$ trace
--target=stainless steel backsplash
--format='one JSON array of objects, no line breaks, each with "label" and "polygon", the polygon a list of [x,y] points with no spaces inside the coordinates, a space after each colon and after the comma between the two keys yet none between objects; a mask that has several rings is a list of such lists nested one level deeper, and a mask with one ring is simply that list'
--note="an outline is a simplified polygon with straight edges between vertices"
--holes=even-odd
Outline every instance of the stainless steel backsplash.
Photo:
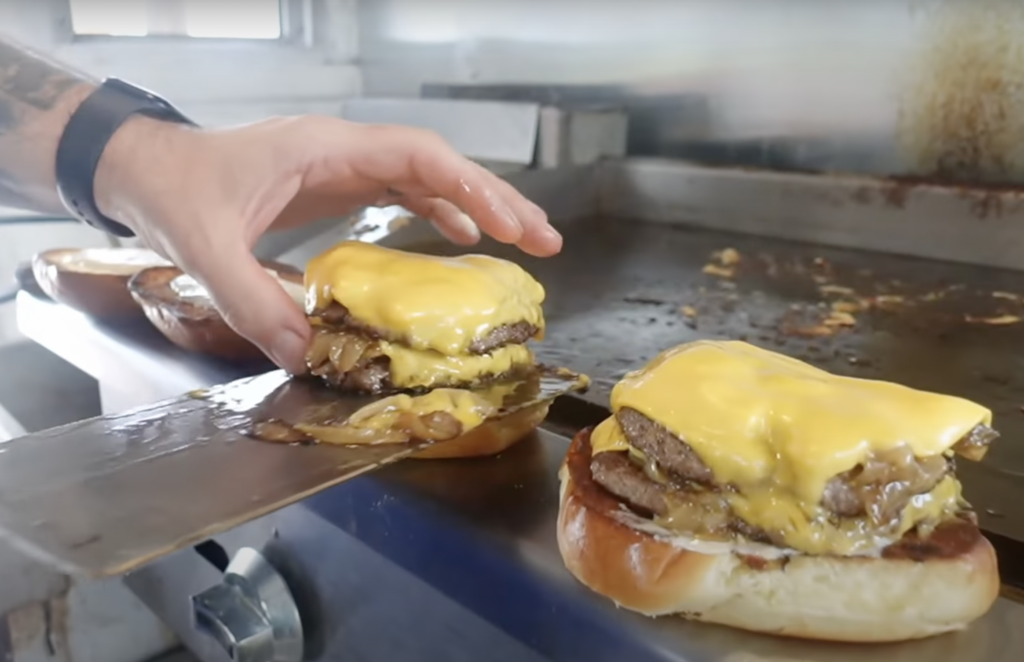
[{"label": "stainless steel backsplash", "polygon": [[1024,0],[528,0],[360,0],[360,43],[366,96],[442,96],[537,99],[560,105],[615,105],[629,108],[631,154],[676,157],[712,164],[820,172],[838,171],[1000,184],[1024,182]]}]

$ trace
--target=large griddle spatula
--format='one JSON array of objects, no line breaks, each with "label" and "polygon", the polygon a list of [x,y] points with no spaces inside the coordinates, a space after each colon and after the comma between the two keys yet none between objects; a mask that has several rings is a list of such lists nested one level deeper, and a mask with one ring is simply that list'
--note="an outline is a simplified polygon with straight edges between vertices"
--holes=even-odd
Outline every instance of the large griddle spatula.
[{"label": "large griddle spatula", "polygon": [[[258,441],[250,435],[254,423],[263,420],[297,422],[329,413],[334,421],[358,410],[376,398],[344,397],[315,382],[289,378],[283,371],[276,371],[117,415],[103,416],[0,443],[0,535],[30,555],[70,573],[94,577],[121,575],[157,558],[298,501],[324,489],[416,453],[431,442],[350,446],[327,445],[298,446]],[[503,416],[585,387],[585,379],[565,371],[544,369],[528,384],[505,397],[496,416]]]}]

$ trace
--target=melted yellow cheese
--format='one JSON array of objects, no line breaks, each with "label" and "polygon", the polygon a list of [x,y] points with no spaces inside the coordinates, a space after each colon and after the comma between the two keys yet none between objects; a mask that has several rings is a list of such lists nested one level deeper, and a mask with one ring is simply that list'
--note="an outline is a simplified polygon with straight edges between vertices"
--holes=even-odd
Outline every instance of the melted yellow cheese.
[{"label": "melted yellow cheese", "polygon": [[448,356],[432,350],[418,350],[380,340],[377,344],[380,352],[390,358],[390,374],[393,385],[397,388],[431,388],[437,385],[469,383],[487,375],[499,375],[520,366],[531,365],[533,361],[533,353],[525,345],[508,345],[485,355],[464,354],[456,356]]},{"label": "melted yellow cheese", "polygon": [[643,369],[629,373],[614,387],[611,398],[613,411],[631,407],[664,426],[676,436],[685,440],[712,470],[718,482],[740,485],[758,484],[770,479],[792,487],[804,501],[817,503],[829,479],[864,462],[871,455],[906,444],[918,458],[942,454],[978,424],[991,424],[991,411],[977,404],[960,398],[917,390],[888,382],[836,376],[803,362],[741,342],[698,341],[668,350]]},{"label": "melted yellow cheese", "polygon": [[537,339],[543,336],[544,319],[541,305],[545,296],[544,288],[523,269],[513,262],[483,255],[465,255],[457,257],[442,257],[406,252],[358,241],[347,241],[310,260],[305,272],[306,308],[308,315],[334,300],[345,306],[354,318],[370,326],[387,331],[415,350],[431,349],[447,355],[464,354],[473,341],[484,337],[492,330],[502,325],[527,322],[539,328]]},{"label": "melted yellow cheese", "polygon": [[[741,342],[699,341],[669,349],[644,368],[627,374],[612,391],[612,411],[630,407],[663,425],[676,436],[686,441],[713,473],[717,483],[732,486],[737,492],[727,497],[736,515],[755,526],[781,533],[792,548],[811,553],[855,553],[871,546],[874,534],[861,520],[848,520],[836,530],[819,504],[828,480],[864,462],[871,456],[906,444],[916,457],[942,455],[978,424],[991,425],[991,412],[978,404],[956,397],[912,389],[892,383],[836,376],[803,362]],[[904,512],[900,530],[881,532],[898,537],[920,521],[954,512],[960,503],[959,482],[947,477],[928,495],[918,496]],[[630,446],[618,423],[612,418],[596,427],[592,437],[593,453],[630,450]]]},{"label": "melted yellow cheese", "polygon": [[591,442],[592,456],[604,452],[621,451],[629,451],[631,447],[620,425],[615,417],[611,416],[603,421],[594,428],[591,434]]},{"label": "melted yellow cheese", "polygon": [[459,389],[439,388],[421,395],[400,394],[387,397],[358,411],[349,418],[348,423],[362,427],[389,428],[400,413],[410,413],[420,416],[436,412],[443,412],[452,416],[462,424],[464,432],[477,427],[497,410],[495,404],[488,398],[469,390]]},{"label": "melted yellow cheese", "polygon": [[[782,538],[790,548],[809,554],[827,554],[848,555],[869,554],[897,540],[919,523],[926,522],[937,523],[953,515],[961,506],[960,484],[954,477],[946,476],[930,492],[913,497],[911,502],[891,525],[871,523],[866,517],[848,518],[831,518],[823,508],[799,502],[786,488],[776,487],[753,488],[745,492],[727,494],[726,499],[735,515],[745,521]],[[811,510],[814,515],[808,516],[806,510]]]},{"label": "melted yellow cheese", "polygon": [[402,418],[410,414],[419,417],[435,413],[445,413],[455,418],[460,424],[459,436],[474,429],[496,413],[503,399],[503,391],[492,392],[488,391],[478,392],[460,389],[439,388],[421,395],[400,394],[387,397],[361,408],[353,414],[342,425],[295,425],[296,429],[309,435],[322,442],[349,445],[367,445],[391,443],[406,443],[410,441],[408,431],[402,427]]}]

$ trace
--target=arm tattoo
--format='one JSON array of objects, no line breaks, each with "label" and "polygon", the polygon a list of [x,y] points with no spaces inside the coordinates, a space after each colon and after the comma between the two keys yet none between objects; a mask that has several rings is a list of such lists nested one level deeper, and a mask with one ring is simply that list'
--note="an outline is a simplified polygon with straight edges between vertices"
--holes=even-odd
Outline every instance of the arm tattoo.
[{"label": "arm tattoo", "polygon": [[[53,109],[60,98],[69,90],[82,83],[83,79],[50,63],[45,60],[11,44],[0,40],[0,107],[10,108],[14,103],[22,106],[22,112],[44,112]],[[0,131],[9,130],[13,127],[10,122],[4,122],[0,115]]]},{"label": "arm tattoo", "polygon": [[81,91],[93,84],[89,78],[18,45],[0,36],[0,205],[45,211],[61,209],[54,188],[54,163],[57,144],[65,124],[82,97]]}]

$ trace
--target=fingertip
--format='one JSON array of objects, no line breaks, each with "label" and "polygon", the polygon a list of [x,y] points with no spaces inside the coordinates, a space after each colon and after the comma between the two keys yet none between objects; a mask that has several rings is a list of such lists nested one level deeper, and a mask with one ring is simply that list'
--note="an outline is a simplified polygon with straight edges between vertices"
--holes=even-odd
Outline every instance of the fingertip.
[{"label": "fingertip", "polygon": [[553,254],[561,248],[561,235],[550,226],[547,214],[542,208],[512,189],[512,201],[515,205],[514,217],[521,231],[520,236],[512,242],[518,245],[530,247],[529,252],[540,255]]},{"label": "fingertip", "polygon": [[284,288],[278,279],[272,275],[247,251],[237,250],[218,255],[208,254],[195,261],[195,275],[210,293],[215,304],[229,326],[257,347],[274,363],[293,374],[303,372],[305,368],[305,354],[308,347],[311,330],[302,308]]},{"label": "fingertip", "polygon": [[546,225],[542,233],[546,245],[550,255],[554,255],[561,251],[564,244],[563,236],[552,226]]},{"label": "fingertip", "polygon": [[305,371],[305,356],[308,346],[308,333],[302,333],[290,328],[284,328],[271,339],[269,347],[262,348],[271,360],[281,368],[294,375],[299,374]]},{"label": "fingertip", "polygon": [[563,244],[563,237],[556,229],[546,224],[537,228],[525,238],[518,245],[523,251],[537,257],[549,257],[557,254],[561,251]]}]

